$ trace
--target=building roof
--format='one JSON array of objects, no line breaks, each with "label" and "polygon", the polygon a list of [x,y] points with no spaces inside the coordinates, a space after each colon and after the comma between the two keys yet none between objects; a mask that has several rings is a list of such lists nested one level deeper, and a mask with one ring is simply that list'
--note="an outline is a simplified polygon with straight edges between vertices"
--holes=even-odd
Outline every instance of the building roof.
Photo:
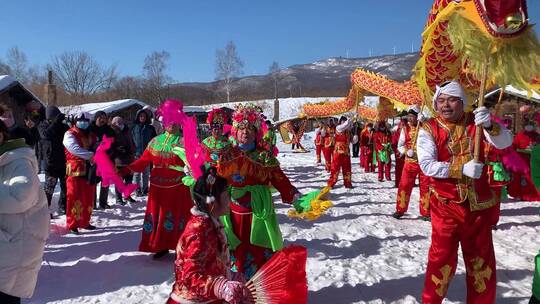
[{"label": "building roof", "polygon": [[[509,85],[504,88],[504,93],[510,95],[518,97],[540,103],[540,94],[534,92],[529,96],[528,92],[525,90],[520,90],[512,86]],[[485,97],[489,97],[496,94],[499,94],[501,88],[500,88],[488,93]]]},{"label": "building roof", "polygon": [[8,75],[0,75],[0,92],[3,91],[8,88],[15,84],[17,81],[12,77]]},{"label": "building roof", "polygon": [[10,95],[21,102],[26,103],[30,102],[34,100],[42,104],[45,104],[41,100],[28,89],[13,77],[8,75],[0,75],[0,93],[8,90],[10,91]]},{"label": "building roof", "polygon": [[60,107],[60,110],[67,115],[74,115],[79,112],[87,112],[91,114],[94,114],[99,111],[103,111],[109,114],[116,111],[136,105],[143,107],[148,106],[146,103],[136,99],[124,99],[120,100],[106,102],[101,102],[67,106]]}]

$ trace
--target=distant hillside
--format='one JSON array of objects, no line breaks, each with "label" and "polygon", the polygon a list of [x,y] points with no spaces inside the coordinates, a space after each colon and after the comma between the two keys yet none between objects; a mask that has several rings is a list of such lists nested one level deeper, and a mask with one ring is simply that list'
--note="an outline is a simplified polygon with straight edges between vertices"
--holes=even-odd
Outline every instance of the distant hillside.
[{"label": "distant hillside", "polygon": [[[407,53],[405,54],[393,55],[365,58],[331,58],[307,64],[300,64],[291,66],[280,71],[279,98],[298,97],[345,96],[350,88],[350,74],[358,67],[384,75],[392,79],[400,81],[410,79],[413,67],[418,59],[418,53]],[[221,102],[225,100],[225,95],[221,88],[219,81],[205,83],[179,83],[170,86],[170,96],[183,100],[188,105],[197,105]],[[239,78],[234,81],[231,96],[233,101],[269,99],[274,97],[272,77],[266,76],[248,76]]]}]

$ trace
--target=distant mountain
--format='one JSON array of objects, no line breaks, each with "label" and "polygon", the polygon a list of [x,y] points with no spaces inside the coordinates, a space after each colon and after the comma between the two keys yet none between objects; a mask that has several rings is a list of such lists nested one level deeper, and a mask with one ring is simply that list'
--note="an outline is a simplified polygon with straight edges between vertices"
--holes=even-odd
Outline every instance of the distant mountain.
[{"label": "distant mountain", "polygon": [[[357,68],[363,68],[386,76],[391,79],[401,81],[411,79],[412,69],[419,58],[418,53],[406,53],[397,55],[390,55],[366,58],[347,58],[339,57],[322,60],[307,64],[294,65],[279,71],[279,85],[278,89],[280,98],[294,97],[346,96],[350,88],[350,75]],[[220,81],[204,83],[179,83],[170,86],[170,93],[171,97],[182,99],[187,105],[195,105],[210,104],[225,101],[225,95]],[[248,76],[235,79],[233,83],[233,89],[231,93],[231,100],[238,101],[274,98],[274,90],[273,79],[268,75],[261,76]]]}]

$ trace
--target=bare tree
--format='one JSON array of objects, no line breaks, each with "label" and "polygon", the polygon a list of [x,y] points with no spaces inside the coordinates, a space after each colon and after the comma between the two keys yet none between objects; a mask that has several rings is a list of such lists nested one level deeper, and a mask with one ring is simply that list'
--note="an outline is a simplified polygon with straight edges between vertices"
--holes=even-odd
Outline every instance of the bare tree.
[{"label": "bare tree", "polygon": [[59,55],[53,57],[50,68],[54,71],[54,74],[58,81],[68,93],[82,99],[90,95],[110,89],[117,76],[116,71],[116,65],[106,68],[102,66],[92,57],[84,51],[72,51],[70,52],[65,52]]},{"label": "bare tree", "polygon": [[0,61],[0,75],[7,75],[11,74],[11,68],[5,63],[1,60]]},{"label": "bare tree", "polygon": [[132,98],[139,99],[143,96],[144,86],[144,82],[142,78],[130,76],[126,76],[121,78],[115,82],[112,89],[112,93],[118,98]]},{"label": "bare tree", "polygon": [[19,81],[24,83],[27,79],[27,66],[28,62],[25,53],[16,46],[8,49],[6,56],[7,65],[10,67],[11,76],[12,76]]},{"label": "bare tree", "polygon": [[170,54],[164,50],[159,52],[155,51],[146,57],[144,61],[143,72],[145,80],[145,87],[151,101],[159,103],[161,101],[165,98],[165,91],[172,80],[172,78],[165,73],[168,67],[168,62],[170,58]]},{"label": "bare tree", "polygon": [[238,56],[234,42],[229,41],[224,49],[218,49],[216,52],[216,64],[215,68],[216,80],[222,80],[224,89],[225,89],[228,103],[230,100],[230,95],[232,82],[234,78],[242,74],[243,62]]},{"label": "bare tree", "polygon": [[270,65],[269,70],[269,74],[272,80],[274,87],[274,98],[275,96],[273,108],[274,115],[273,119],[274,121],[278,121],[280,117],[279,116],[279,110],[280,112],[278,94],[279,96],[278,87],[279,83],[281,79],[281,77],[279,73],[280,70],[279,63],[275,61]]},{"label": "bare tree", "polygon": [[272,79],[274,86],[274,95],[275,99],[278,99],[278,86],[280,79],[281,81],[281,76],[279,73],[280,70],[279,63],[275,61],[270,65],[269,70],[269,75]]}]

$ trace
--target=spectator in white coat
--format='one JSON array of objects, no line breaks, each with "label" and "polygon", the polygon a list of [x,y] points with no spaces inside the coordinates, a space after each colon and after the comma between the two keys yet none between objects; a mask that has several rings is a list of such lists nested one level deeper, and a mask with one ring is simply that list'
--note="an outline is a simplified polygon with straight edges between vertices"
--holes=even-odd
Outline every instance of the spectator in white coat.
[{"label": "spectator in white coat", "polygon": [[38,177],[38,165],[34,150],[25,144],[24,138],[9,140],[7,127],[0,120],[0,243],[0,303],[5,304],[20,303],[20,298],[30,298],[34,291],[39,270],[41,266],[45,242],[49,231],[49,214],[46,197]]}]

